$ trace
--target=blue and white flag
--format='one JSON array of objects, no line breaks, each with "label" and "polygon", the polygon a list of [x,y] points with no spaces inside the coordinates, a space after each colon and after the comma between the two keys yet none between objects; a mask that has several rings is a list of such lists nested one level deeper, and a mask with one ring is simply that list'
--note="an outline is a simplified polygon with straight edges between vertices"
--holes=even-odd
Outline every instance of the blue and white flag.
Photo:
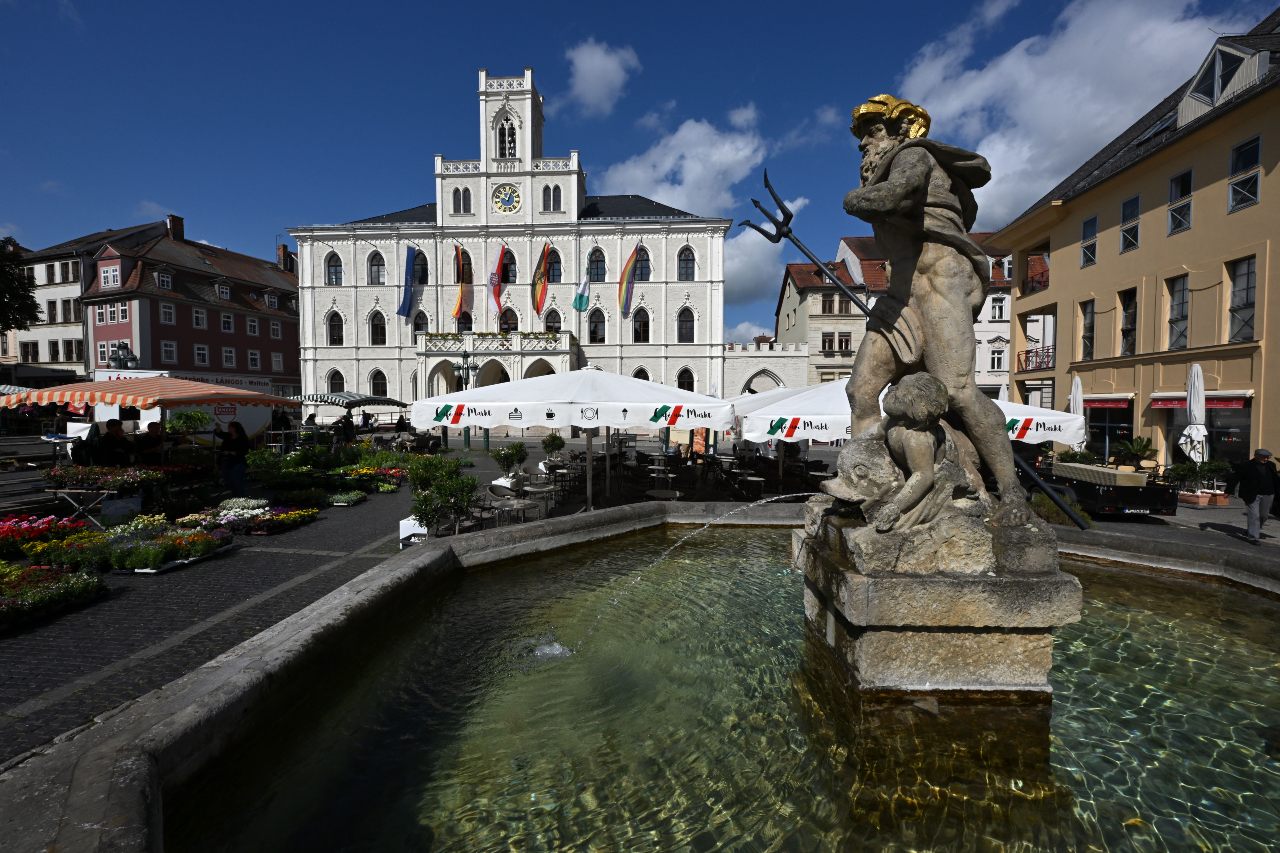
[{"label": "blue and white flag", "polygon": [[417,250],[412,246],[407,247],[404,273],[402,298],[396,313],[400,316],[407,318],[411,316],[413,304],[414,274],[414,264]]}]

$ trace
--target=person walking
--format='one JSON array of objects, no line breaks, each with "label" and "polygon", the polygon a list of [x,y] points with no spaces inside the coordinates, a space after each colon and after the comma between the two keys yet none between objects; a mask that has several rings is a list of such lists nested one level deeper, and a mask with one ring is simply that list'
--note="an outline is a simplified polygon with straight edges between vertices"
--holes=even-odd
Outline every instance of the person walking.
[{"label": "person walking", "polygon": [[1245,502],[1247,527],[1246,537],[1250,543],[1256,545],[1260,544],[1261,529],[1270,513],[1275,496],[1280,489],[1280,477],[1269,450],[1258,448],[1251,459],[1238,466],[1237,471],[1239,478],[1238,495]]},{"label": "person walking", "polygon": [[219,449],[219,461],[225,482],[234,497],[244,497],[247,493],[247,454],[252,446],[240,421],[232,421],[225,432],[215,427],[214,434],[221,442]]}]

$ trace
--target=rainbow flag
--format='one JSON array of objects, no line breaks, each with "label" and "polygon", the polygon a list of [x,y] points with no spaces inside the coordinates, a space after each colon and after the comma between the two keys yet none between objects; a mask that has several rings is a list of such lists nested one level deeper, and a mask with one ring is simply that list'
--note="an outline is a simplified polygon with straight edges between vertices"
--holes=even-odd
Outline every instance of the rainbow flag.
[{"label": "rainbow flag", "polygon": [[456,302],[451,316],[456,319],[460,317],[463,312],[469,309],[469,282],[464,280],[464,271],[462,261],[462,250],[460,245],[455,244],[455,279],[458,284],[458,292]]},{"label": "rainbow flag", "polygon": [[619,282],[618,299],[620,310],[623,317],[629,316],[631,309],[631,304],[634,293],[635,276],[639,247],[638,243],[623,267]]},{"label": "rainbow flag", "polygon": [[502,278],[502,268],[507,248],[501,245],[497,253],[497,258],[494,272],[491,275],[489,281],[492,292],[495,308],[499,311],[501,310]]},{"label": "rainbow flag", "polygon": [[544,244],[544,248],[533,276],[533,291],[534,311],[538,316],[542,314],[548,292],[547,279],[547,270],[549,251],[549,242]]}]

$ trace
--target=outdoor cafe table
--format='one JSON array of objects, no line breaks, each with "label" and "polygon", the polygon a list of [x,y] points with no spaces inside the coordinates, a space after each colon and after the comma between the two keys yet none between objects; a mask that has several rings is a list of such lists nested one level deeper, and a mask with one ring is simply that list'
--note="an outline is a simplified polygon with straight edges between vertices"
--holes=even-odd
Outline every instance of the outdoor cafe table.
[{"label": "outdoor cafe table", "polygon": [[523,486],[522,491],[527,495],[534,496],[542,501],[544,505],[543,518],[549,517],[550,499],[556,488],[554,484],[532,484]]},{"label": "outdoor cafe table", "polygon": [[508,498],[494,502],[493,506],[497,509],[504,512],[519,512],[522,523],[525,519],[524,514],[526,510],[533,508],[538,506],[538,502],[533,500],[514,498]]}]

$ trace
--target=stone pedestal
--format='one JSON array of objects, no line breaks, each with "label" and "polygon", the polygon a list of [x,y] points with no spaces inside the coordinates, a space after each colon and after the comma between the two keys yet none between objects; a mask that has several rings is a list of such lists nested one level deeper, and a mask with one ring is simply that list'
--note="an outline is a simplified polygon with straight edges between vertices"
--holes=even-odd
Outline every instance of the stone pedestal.
[{"label": "stone pedestal", "polygon": [[852,669],[858,688],[865,692],[1051,692],[1048,676],[1052,663],[1052,628],[1079,620],[1083,595],[1077,578],[1059,571],[1055,536],[1039,519],[1018,528],[993,527],[980,518],[952,516],[902,532],[878,533],[856,517],[844,518],[831,515],[833,498],[823,497],[810,500],[804,531],[796,531],[797,561],[804,569],[806,619]]}]

